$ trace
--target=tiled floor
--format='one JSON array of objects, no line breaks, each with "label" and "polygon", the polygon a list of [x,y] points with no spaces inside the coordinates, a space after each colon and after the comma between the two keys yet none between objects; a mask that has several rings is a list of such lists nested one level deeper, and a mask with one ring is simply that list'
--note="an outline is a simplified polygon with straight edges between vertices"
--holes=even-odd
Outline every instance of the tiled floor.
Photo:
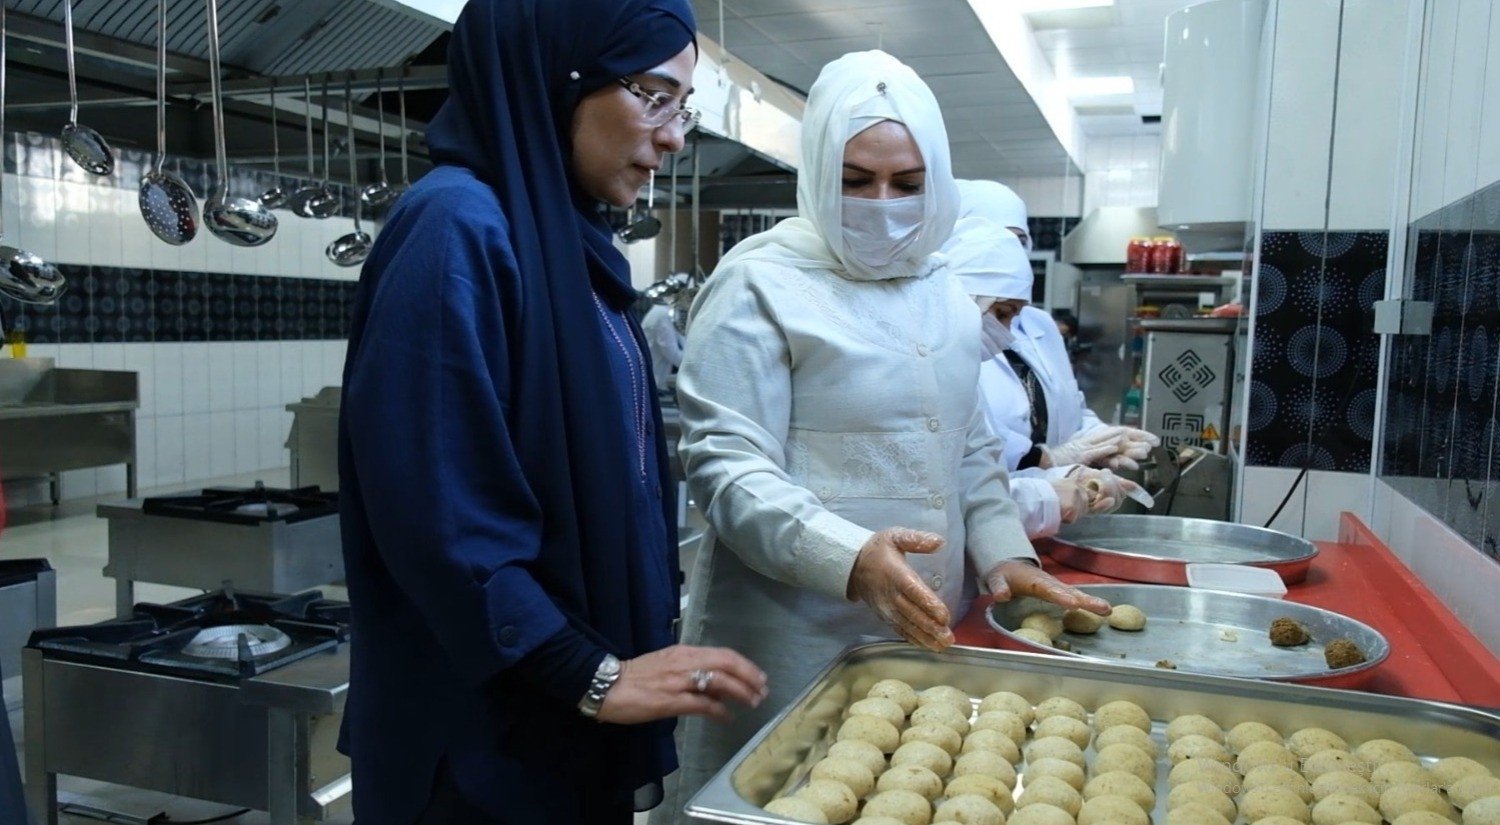
[{"label": "tiled floor", "polygon": [[[57,571],[58,619],[62,626],[98,622],[113,616],[114,582],[101,573],[107,554],[106,522],[93,513],[101,498],[65,502],[57,511],[45,506],[13,510],[9,515],[9,524],[0,537],[0,559],[46,557]],[[201,822],[236,812],[235,808],[71,777],[59,777],[59,802],[94,808],[133,818],[110,821]],[[5,705],[24,765],[24,736],[19,675],[11,677],[4,684]],[[246,485],[261,479],[268,486],[287,486],[289,477],[285,467],[189,485],[194,488],[211,484]],[[136,592],[137,601],[166,602],[194,595],[199,591],[138,582]],[[219,821],[229,825],[264,825],[270,821],[265,813],[252,812]],[[64,813],[59,820],[65,825],[82,825],[100,820]],[[345,598],[342,588],[324,586],[323,591],[333,598]],[[140,492],[144,496],[188,488],[177,486]],[[331,820],[336,825],[350,825],[352,816]],[[637,817],[637,824],[646,822],[644,815]]]}]

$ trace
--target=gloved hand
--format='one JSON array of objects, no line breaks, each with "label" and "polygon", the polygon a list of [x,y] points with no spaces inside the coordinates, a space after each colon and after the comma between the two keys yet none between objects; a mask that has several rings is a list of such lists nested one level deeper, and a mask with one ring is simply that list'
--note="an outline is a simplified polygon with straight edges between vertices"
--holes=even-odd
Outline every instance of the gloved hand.
[{"label": "gloved hand", "polygon": [[1154,434],[1138,428],[1120,427],[1111,429],[1119,429],[1122,440],[1122,445],[1118,452],[1106,460],[1106,466],[1114,470],[1138,470],[1138,461],[1147,458],[1153,448],[1160,445],[1160,438]]},{"label": "gloved hand", "polygon": [[1102,463],[1119,453],[1124,443],[1123,433],[1127,428],[1106,426],[1097,428],[1080,433],[1064,444],[1044,447],[1044,451],[1050,458],[1050,466],[1078,464],[1089,466]]},{"label": "gloved hand", "polygon": [[989,312],[985,312],[981,320],[981,352],[983,360],[988,360],[997,356],[1004,350],[1010,347],[1014,341],[1014,335],[1010,328]]},{"label": "gloved hand", "polygon": [[1024,559],[1013,559],[998,564],[984,575],[986,584],[995,602],[1003,602],[1017,596],[1030,596],[1042,599],[1066,608],[1076,608],[1107,616],[1113,610],[1108,602],[1097,597],[1090,596],[1071,586],[1064,584],[1036,565]]},{"label": "gloved hand", "polygon": [[1113,512],[1123,503],[1127,493],[1140,489],[1136,483],[1119,477],[1109,470],[1080,467],[1070,475],[1089,495],[1089,515],[1095,515]]},{"label": "gloved hand", "polygon": [[932,554],[943,547],[945,539],[935,534],[904,528],[890,528],[876,533],[861,548],[850,576],[847,592],[848,599],[864,601],[880,618],[890,625],[906,640],[932,650],[941,650],[953,644],[954,638],[949,626],[951,618],[947,607],[906,562],[905,553]]},{"label": "gloved hand", "polygon": [[1060,520],[1062,524],[1071,524],[1083,516],[1091,512],[1089,493],[1081,480],[1075,477],[1050,478],[1049,480],[1058,499],[1060,511]]}]

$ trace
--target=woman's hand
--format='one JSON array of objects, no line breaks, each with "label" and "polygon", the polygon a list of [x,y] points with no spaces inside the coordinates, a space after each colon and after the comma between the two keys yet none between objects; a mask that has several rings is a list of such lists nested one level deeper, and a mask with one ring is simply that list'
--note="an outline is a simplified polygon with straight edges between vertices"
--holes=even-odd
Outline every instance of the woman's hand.
[{"label": "woman's hand", "polygon": [[597,717],[600,722],[619,724],[636,724],[680,716],[710,716],[722,722],[732,718],[727,706],[729,700],[754,709],[764,700],[768,692],[767,675],[746,658],[731,649],[675,645],[622,662],[620,677],[606,694]]},{"label": "woman's hand", "polygon": [[948,626],[951,618],[947,607],[906,562],[905,553],[931,554],[942,548],[944,541],[939,535],[903,528],[891,528],[874,534],[861,549],[850,577],[847,597],[865,602],[881,619],[889,624],[906,640],[932,650],[941,650],[953,644],[954,638]]},{"label": "woman's hand", "polygon": [[1090,499],[1088,513],[1094,515],[1115,512],[1125,500],[1126,494],[1139,489],[1139,485],[1129,480],[1122,478],[1107,470],[1080,467],[1069,476],[1078,480]]},{"label": "woman's hand", "polygon": [[1087,490],[1077,477],[1066,477],[1049,480],[1059,501],[1060,518],[1061,524],[1071,524],[1083,516],[1091,512],[1090,498]]},{"label": "woman's hand", "polygon": [[1109,615],[1112,609],[1108,601],[1088,595],[1074,587],[1063,583],[1031,562],[1020,559],[1012,559],[997,565],[985,575],[986,584],[995,601],[1002,602],[1018,596],[1030,596],[1054,603],[1065,608],[1086,610],[1104,616]]}]

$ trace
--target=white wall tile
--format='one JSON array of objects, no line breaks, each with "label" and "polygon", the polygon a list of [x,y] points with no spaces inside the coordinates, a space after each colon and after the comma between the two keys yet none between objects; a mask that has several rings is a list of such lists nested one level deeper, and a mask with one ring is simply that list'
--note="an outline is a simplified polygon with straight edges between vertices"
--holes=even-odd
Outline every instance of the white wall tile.
[{"label": "white wall tile", "polygon": [[210,447],[211,477],[223,477],[238,473],[236,428],[237,424],[237,413],[227,410],[210,412]]},{"label": "white wall tile", "polygon": [[256,342],[240,342],[232,343],[233,361],[234,410],[254,409],[259,406],[259,375],[258,350]]},{"label": "white wall tile", "polygon": [[23,249],[30,249],[25,238],[21,218],[21,199],[20,191],[22,179],[12,174],[7,173],[3,175],[4,197],[0,199],[0,214],[3,214],[5,236],[9,243]]},{"label": "white wall tile", "polygon": [[201,242],[205,257],[203,267],[206,271],[217,272],[235,272],[233,258],[233,246],[215,237],[211,233],[203,232],[195,242]]},{"label": "white wall tile", "polygon": [[[187,244],[179,247],[167,247],[175,251],[176,268],[182,271],[202,272],[207,271],[226,271],[224,270],[210,270],[209,263],[209,249],[216,245],[222,246],[223,242],[215,238],[205,230],[200,229],[194,239]],[[157,246],[168,246],[163,243]]]},{"label": "white wall tile", "polygon": [[125,354],[124,345],[119,343],[97,343],[93,345],[94,368],[101,370],[124,370]]},{"label": "white wall tile", "polygon": [[97,490],[97,475],[93,469],[83,469],[81,470],[65,471],[60,474],[60,492],[63,500],[93,497]]},{"label": "white wall tile", "polygon": [[123,353],[123,370],[137,372],[140,406],[137,413],[139,417],[151,417],[155,415],[156,407],[156,393],[154,377],[154,345],[147,343],[127,343],[118,345]]},{"label": "white wall tile", "polygon": [[183,345],[179,343],[160,343],[152,345],[153,353],[153,382],[155,386],[156,400],[155,414],[159,416],[181,416],[184,411],[184,358]]},{"label": "white wall tile", "polygon": [[161,485],[179,485],[185,482],[184,435],[183,415],[165,415],[157,418],[156,448],[157,460],[157,482]]},{"label": "white wall tile", "polygon": [[57,225],[57,250],[53,259],[57,263],[85,264],[90,262],[91,210],[93,206],[92,187],[86,184],[60,181],[55,184],[56,189]]},{"label": "white wall tile", "polygon": [[96,496],[106,496],[123,497],[126,490],[126,473],[124,464],[98,468],[96,472]]},{"label": "white wall tile", "polygon": [[208,344],[209,382],[209,409],[214,412],[228,411],[235,409],[235,361],[234,355],[236,342],[212,342]]},{"label": "white wall tile", "polygon": [[261,469],[259,410],[253,409],[244,409],[234,411],[235,421],[236,473],[246,473]]},{"label": "white wall tile", "polygon": [[291,423],[290,413],[278,408],[263,408],[259,413],[260,439],[260,455],[259,468],[289,467],[289,453],[285,447]]},{"label": "white wall tile", "polygon": [[183,435],[185,482],[190,483],[197,483],[214,477],[212,457],[212,434],[211,415],[207,412],[184,415],[183,420]]},{"label": "white wall tile", "polygon": [[138,487],[143,490],[157,486],[157,458],[156,454],[157,444],[157,422],[155,418],[137,416],[136,423],[136,458]]},{"label": "white wall tile", "polygon": [[1489,43],[1489,53],[1484,84],[1483,117],[1480,134],[1491,137],[1480,141],[1476,170],[1477,188],[1482,188],[1500,180],[1500,140],[1493,139],[1494,135],[1500,134],[1500,48],[1494,44],[1500,43],[1500,14],[1493,14],[1490,22]]},{"label": "white wall tile", "polygon": [[184,414],[208,413],[211,409],[211,375],[210,352],[214,344],[203,342],[190,342],[179,345],[182,353],[182,406]]},{"label": "white wall tile", "polygon": [[82,216],[88,239],[88,263],[120,262],[123,256],[125,215],[121,196],[126,190],[88,185],[88,212]]},{"label": "white wall tile", "polygon": [[25,177],[19,179],[17,189],[20,214],[20,237],[25,238],[27,250],[48,260],[57,261],[58,204],[55,180]]},{"label": "white wall tile", "polygon": [[119,199],[123,215],[119,265],[132,268],[144,268],[153,267],[152,245],[166,245],[153,234],[139,211],[138,189],[120,189],[115,190]]},{"label": "white wall tile", "polygon": [[280,342],[257,342],[258,381],[258,407],[271,407],[288,402],[283,399],[281,383]]},{"label": "white wall tile", "polygon": [[55,365],[57,368],[72,369],[93,369],[93,344],[60,344],[58,348]]},{"label": "white wall tile", "polygon": [[302,341],[282,341],[277,344],[278,348],[277,361],[280,368],[281,390],[280,396],[286,404],[293,403],[304,397],[303,380]]}]

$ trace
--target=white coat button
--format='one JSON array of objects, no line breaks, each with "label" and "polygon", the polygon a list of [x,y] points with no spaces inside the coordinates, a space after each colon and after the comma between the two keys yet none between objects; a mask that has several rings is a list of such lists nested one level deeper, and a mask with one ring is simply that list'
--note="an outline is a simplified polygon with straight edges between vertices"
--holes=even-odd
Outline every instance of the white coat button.
[{"label": "white coat button", "polygon": [[941,425],[938,418],[933,417],[927,420],[927,427],[930,431],[934,432],[938,431]]},{"label": "white coat button", "polygon": [[929,499],[929,503],[933,509],[943,509],[946,504],[944,496],[934,494]]},{"label": "white coat button", "polygon": [[825,500],[831,498],[833,494],[830,488],[825,487],[818,490],[818,498]]},{"label": "white coat button", "polygon": [[944,579],[942,575],[934,573],[930,580],[932,589],[936,591],[941,589],[944,583]]},{"label": "white coat button", "polygon": [[917,347],[917,352],[919,356],[924,357],[928,356],[930,353],[930,351],[926,344],[919,344]]}]

